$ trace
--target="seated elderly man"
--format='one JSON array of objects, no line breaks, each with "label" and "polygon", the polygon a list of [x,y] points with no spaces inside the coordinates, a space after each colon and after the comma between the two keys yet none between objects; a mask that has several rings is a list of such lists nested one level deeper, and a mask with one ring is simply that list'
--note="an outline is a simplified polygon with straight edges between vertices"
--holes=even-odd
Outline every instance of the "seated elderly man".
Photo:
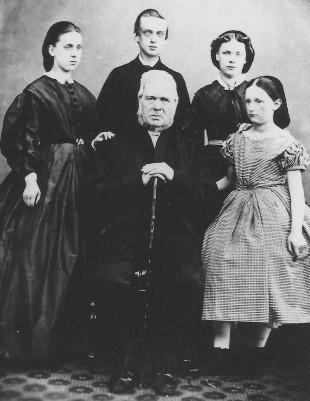
[{"label": "seated elderly man", "polygon": [[178,100],[176,85],[172,76],[164,71],[153,70],[142,74],[139,96],[138,119],[141,127],[130,135],[118,136],[103,143],[96,151],[96,171],[87,185],[85,190],[90,216],[88,224],[97,243],[90,256],[92,260],[92,279],[98,314],[104,317],[102,338],[110,349],[116,348],[124,355],[136,337],[143,337],[154,343],[161,344],[160,366],[161,370],[171,368],[168,356],[172,350],[183,359],[184,351],[189,349],[191,344],[196,344],[197,329],[200,319],[202,282],[200,261],[201,241],[197,227],[213,214],[213,202],[217,192],[216,185],[208,182],[206,171],[199,180],[191,178],[191,161],[195,156],[195,148],[173,128],[173,120]]}]

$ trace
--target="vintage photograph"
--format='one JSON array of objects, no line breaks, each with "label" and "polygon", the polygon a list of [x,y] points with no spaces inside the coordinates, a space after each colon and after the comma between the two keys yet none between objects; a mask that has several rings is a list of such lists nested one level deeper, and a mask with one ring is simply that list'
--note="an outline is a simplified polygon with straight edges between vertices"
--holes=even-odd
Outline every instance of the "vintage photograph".
[{"label": "vintage photograph", "polygon": [[57,400],[154,401],[167,400],[310,401],[310,143],[309,38],[310,4],[309,0],[53,0],[0,0],[0,127],[0,400],[29,401]]}]

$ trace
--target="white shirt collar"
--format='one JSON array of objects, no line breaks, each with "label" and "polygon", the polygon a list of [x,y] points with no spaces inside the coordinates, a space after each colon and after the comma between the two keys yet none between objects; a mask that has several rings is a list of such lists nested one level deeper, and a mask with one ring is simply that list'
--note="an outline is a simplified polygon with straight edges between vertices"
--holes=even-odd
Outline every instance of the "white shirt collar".
[{"label": "white shirt collar", "polygon": [[161,132],[148,131],[150,137],[152,141],[152,142],[155,149],[156,144],[161,133]]},{"label": "white shirt collar", "polygon": [[138,56],[141,63],[146,66],[154,67],[157,63],[159,60],[159,56],[154,62],[150,63],[145,62],[145,60],[143,60],[140,54]]},{"label": "white shirt collar", "polygon": [[232,84],[229,84],[225,81],[223,79],[219,74],[216,79],[225,90],[233,90],[234,88],[238,86],[246,80],[246,78],[245,74],[241,74]]}]

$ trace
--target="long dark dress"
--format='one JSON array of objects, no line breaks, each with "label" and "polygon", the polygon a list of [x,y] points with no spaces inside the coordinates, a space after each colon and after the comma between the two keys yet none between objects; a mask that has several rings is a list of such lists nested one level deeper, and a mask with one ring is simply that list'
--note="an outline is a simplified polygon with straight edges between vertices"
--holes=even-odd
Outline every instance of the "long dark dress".
[{"label": "long dark dress", "polygon": [[[1,150],[12,169],[0,187],[0,324],[1,355],[8,357],[49,357],[52,332],[63,302],[68,282],[77,264],[80,246],[79,223],[77,211],[77,195],[82,173],[87,162],[89,143],[94,134],[92,127],[95,121],[95,99],[89,91],[77,82],[62,85],[50,77],[43,76],[28,86],[15,100],[5,116],[1,141]],[[26,207],[21,196],[25,187],[24,176],[36,171],[42,198],[34,208]],[[84,139],[84,145],[76,145],[79,138]]]}]

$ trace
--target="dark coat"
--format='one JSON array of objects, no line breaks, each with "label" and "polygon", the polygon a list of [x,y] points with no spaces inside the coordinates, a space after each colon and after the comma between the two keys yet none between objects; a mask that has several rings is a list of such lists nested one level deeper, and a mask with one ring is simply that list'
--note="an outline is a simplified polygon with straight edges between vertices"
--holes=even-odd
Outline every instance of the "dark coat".
[{"label": "dark coat", "polygon": [[180,125],[183,120],[186,110],[189,106],[190,102],[186,84],[182,75],[178,72],[174,71],[167,67],[159,60],[154,67],[144,66],[138,58],[126,64],[113,69],[103,86],[97,100],[97,106],[99,122],[99,131],[111,131],[115,133],[119,133],[130,134],[137,124],[138,97],[137,97],[140,86],[141,75],[148,70],[162,70],[171,74],[176,82],[179,101],[176,113],[175,120],[176,124]]},{"label": "dark coat", "polygon": [[[94,169],[84,191],[84,200],[88,205],[87,209],[91,211],[87,225],[92,228],[93,235],[100,235],[109,246],[107,250],[109,255],[112,251],[112,247],[120,255],[123,251],[140,254],[145,247],[145,239],[148,235],[151,212],[152,185],[143,186],[141,169],[145,164],[155,162],[165,162],[175,170],[173,181],[165,183],[159,180],[158,189],[157,212],[155,239],[163,237],[167,246],[169,240],[170,253],[175,255],[173,259],[180,261],[185,257],[190,259],[192,255],[200,255],[201,243],[201,228],[206,226],[215,213],[215,209],[217,192],[216,185],[210,181],[207,170],[200,163],[199,158],[193,145],[181,134],[172,129],[162,132],[159,138],[155,150],[147,131],[141,127],[131,135],[118,136],[105,142],[96,153]],[[183,241],[186,246],[182,246]]]},{"label": "dark coat", "polygon": [[[152,325],[158,329],[179,332],[193,330],[200,317],[202,288],[201,273],[201,257],[202,233],[216,211],[217,186],[209,180],[206,162],[198,157],[194,147],[185,136],[172,129],[162,132],[154,149],[152,142],[146,130],[141,127],[129,135],[120,135],[106,142],[97,150],[94,169],[84,191],[85,211],[89,209],[90,215],[86,222],[89,241],[89,264],[92,293],[105,312],[109,309],[111,314],[106,318],[110,323],[106,326],[106,331],[111,327],[111,332],[106,333],[108,339],[118,335],[130,337],[130,328],[135,318],[133,316],[136,282],[134,273],[139,270],[151,269],[151,290],[150,294]],[[151,255],[148,250],[149,244],[153,184],[143,186],[141,169],[145,163],[165,162],[174,169],[174,179],[170,182],[158,181],[154,238]]]}]

